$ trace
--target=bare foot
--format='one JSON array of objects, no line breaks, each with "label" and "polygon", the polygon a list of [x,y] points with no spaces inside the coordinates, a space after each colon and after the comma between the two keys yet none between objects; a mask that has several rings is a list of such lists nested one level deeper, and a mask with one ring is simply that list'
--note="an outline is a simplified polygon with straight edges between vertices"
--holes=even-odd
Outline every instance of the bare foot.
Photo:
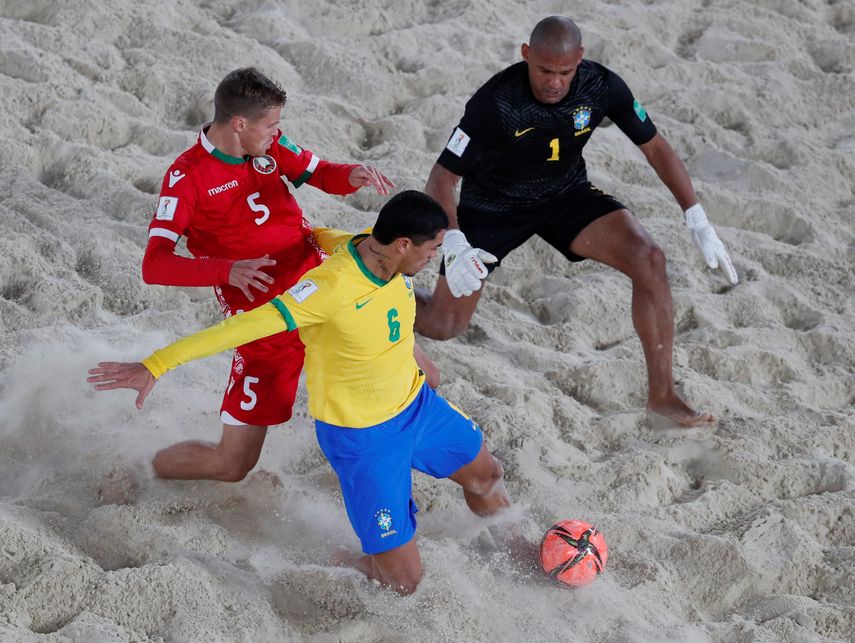
[{"label": "bare foot", "polygon": [[690,407],[676,394],[673,394],[668,398],[658,401],[649,400],[647,407],[648,412],[664,417],[682,427],[688,427],[707,426],[715,422],[716,418],[712,413],[705,411],[696,411]]}]

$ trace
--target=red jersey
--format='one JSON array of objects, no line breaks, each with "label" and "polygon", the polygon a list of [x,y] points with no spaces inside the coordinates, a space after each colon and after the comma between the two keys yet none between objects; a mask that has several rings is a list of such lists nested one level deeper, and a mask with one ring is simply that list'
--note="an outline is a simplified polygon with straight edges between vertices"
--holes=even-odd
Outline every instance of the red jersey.
[{"label": "red jersey", "polygon": [[347,180],[354,166],[328,163],[290,141],[281,131],[264,156],[239,158],[227,155],[215,148],[207,137],[204,126],[196,144],[178,157],[164,177],[157,209],[149,227],[149,238],[160,237],[176,242],[180,236],[186,236],[188,250],[197,258],[207,257],[232,261],[258,258],[268,254],[277,264],[264,270],[275,279],[268,293],[255,292],[255,301],[250,303],[238,288],[227,285],[229,261],[216,272],[220,277],[206,283],[218,283],[217,292],[226,314],[254,308],[291,287],[306,269],[306,259],[311,250],[311,229],[288,186],[298,187],[307,182],[329,193],[347,194],[356,190]]}]

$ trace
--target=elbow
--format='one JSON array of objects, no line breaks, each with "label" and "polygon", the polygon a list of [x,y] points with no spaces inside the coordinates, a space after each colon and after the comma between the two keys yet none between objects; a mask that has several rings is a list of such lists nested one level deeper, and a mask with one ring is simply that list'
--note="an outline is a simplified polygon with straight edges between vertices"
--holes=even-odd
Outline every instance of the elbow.
[{"label": "elbow", "polygon": [[157,262],[150,258],[144,258],[141,268],[141,275],[144,283],[151,285],[169,285],[164,278],[164,270],[158,266]]},{"label": "elbow", "polygon": [[169,285],[164,278],[162,270],[159,270],[155,262],[149,259],[144,259],[141,268],[141,276],[145,284],[150,285]]},{"label": "elbow", "polygon": [[151,268],[145,260],[142,265],[141,271],[141,275],[143,282],[149,285],[153,285],[157,283],[154,277],[153,272]]}]

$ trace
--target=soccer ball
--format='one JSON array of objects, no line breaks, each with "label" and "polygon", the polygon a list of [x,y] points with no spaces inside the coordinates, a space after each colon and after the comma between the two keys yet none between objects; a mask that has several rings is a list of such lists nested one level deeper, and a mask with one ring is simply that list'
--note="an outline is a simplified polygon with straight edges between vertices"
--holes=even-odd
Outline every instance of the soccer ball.
[{"label": "soccer ball", "polygon": [[590,524],[579,520],[565,520],[552,525],[544,536],[540,548],[540,560],[542,568],[549,577],[571,587],[579,587],[591,583],[604,569],[608,556],[608,547],[602,534]]}]

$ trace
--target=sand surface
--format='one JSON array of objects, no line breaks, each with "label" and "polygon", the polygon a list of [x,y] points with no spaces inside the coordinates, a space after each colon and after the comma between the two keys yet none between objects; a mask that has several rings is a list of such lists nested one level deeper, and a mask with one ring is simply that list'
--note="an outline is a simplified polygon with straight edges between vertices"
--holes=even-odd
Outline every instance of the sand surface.
[{"label": "sand surface", "polygon": [[[798,642],[855,640],[855,8],[851,0],[437,1],[180,1],[0,0],[0,550],[0,641],[431,641]],[[684,396],[721,417],[714,429],[679,430],[652,423],[644,412],[646,374],[629,313],[630,282],[617,272],[589,262],[572,265],[539,240],[513,253],[491,279],[470,330],[455,341],[423,343],[443,371],[442,393],[475,416],[504,465],[515,510],[488,523],[468,515],[456,484],[415,476],[425,577],[416,595],[402,600],[325,561],[334,546],[356,547],[333,475],[317,446],[301,388],[295,420],[270,432],[258,469],[240,484],[154,481],[147,464],[155,451],[179,439],[218,439],[218,409],[230,357],[224,354],[168,374],[140,413],[130,392],[94,394],[85,383],[85,369],[104,359],[132,359],[219,318],[210,289],[147,287],[139,275],[148,222],[164,171],[212,114],[212,91],[226,71],[257,64],[289,91],[282,126],[290,138],[330,160],[376,163],[402,188],[420,188],[470,94],[495,72],[519,59],[519,47],[538,18],[558,12],[575,17],[583,31],[588,56],[619,72],[689,167],[702,202],[732,255],[742,281],[734,288],[703,266],[672,199],[638,151],[615,127],[601,127],[585,151],[591,179],[629,205],[666,252],[676,311],[675,375]],[[564,591],[526,572],[495,546],[491,532],[517,520],[533,542],[555,519],[580,518],[599,525],[611,546],[607,573],[586,590]],[[296,195],[312,222],[355,230],[371,222],[383,199],[366,192],[341,200],[304,185]],[[106,474],[127,467],[140,479],[131,505],[110,504],[98,493]],[[431,287],[436,272],[429,269],[417,281]]]}]

